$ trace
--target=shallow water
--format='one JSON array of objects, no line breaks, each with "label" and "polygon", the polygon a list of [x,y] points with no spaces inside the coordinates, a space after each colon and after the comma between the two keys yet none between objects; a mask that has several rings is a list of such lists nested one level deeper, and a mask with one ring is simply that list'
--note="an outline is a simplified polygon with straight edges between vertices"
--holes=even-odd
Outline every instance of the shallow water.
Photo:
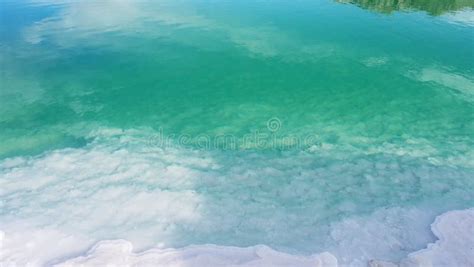
[{"label": "shallow water", "polygon": [[[0,6],[0,139],[0,228],[5,234],[8,261],[54,263],[79,254],[98,241],[118,238],[130,240],[138,251],[152,246],[181,247],[192,244],[214,244],[226,246],[250,246],[262,244],[287,252],[301,254],[330,251],[343,263],[358,263],[375,257],[395,261],[435,240],[428,225],[442,212],[474,206],[474,24],[473,1],[407,1],[405,5],[380,1],[217,1],[1,1]],[[63,240],[67,244],[60,249],[46,240]],[[25,249],[26,240],[33,244]]]}]

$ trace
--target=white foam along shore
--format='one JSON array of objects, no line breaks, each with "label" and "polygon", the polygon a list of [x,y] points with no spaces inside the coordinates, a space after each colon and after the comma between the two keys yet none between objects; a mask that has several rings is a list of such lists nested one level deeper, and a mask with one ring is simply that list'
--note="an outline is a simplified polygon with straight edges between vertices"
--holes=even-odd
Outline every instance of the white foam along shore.
[{"label": "white foam along shore", "polygon": [[[132,244],[124,240],[108,240],[99,242],[84,255],[70,259],[56,265],[65,267],[74,266],[164,266],[168,267],[179,266],[206,266],[210,267],[219,266],[297,266],[302,267],[307,266],[320,267],[338,266],[338,262],[335,256],[327,252],[306,256],[294,255],[278,252],[264,245],[244,248],[209,245],[198,245],[177,249],[169,248],[165,249],[155,248],[134,254]],[[399,263],[388,262],[381,259],[375,259],[367,263],[370,267],[417,266],[454,266],[463,267],[474,266],[474,208],[447,212],[437,217],[431,228],[438,239],[435,243],[428,244],[427,248],[410,254]],[[2,266],[10,266],[5,261]]]}]

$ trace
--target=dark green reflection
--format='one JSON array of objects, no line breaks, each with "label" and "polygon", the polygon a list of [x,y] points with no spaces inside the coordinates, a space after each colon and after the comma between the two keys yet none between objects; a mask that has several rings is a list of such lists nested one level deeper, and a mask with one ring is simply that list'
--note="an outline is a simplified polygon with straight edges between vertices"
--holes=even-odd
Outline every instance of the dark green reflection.
[{"label": "dark green reflection", "polygon": [[337,2],[344,3],[348,3],[357,5],[363,8],[383,13],[390,13],[394,11],[403,10],[410,10],[412,9],[425,11],[431,15],[439,15],[447,12],[460,10],[464,8],[474,8],[474,0],[334,0]]}]

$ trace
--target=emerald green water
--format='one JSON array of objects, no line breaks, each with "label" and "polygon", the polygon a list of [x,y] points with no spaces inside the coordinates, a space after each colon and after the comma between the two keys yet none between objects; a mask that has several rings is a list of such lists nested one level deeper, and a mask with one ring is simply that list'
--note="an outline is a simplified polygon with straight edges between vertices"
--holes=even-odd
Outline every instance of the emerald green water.
[{"label": "emerald green water", "polygon": [[[127,238],[141,240],[144,234],[134,232],[133,224],[148,231],[146,245],[162,242],[174,246],[209,243],[244,246],[263,243],[291,251],[312,252],[339,244],[326,233],[331,225],[343,219],[393,207],[418,208],[436,212],[473,206],[474,148],[474,1],[407,1],[404,5],[394,1],[319,1],[58,1],[0,1],[0,158],[4,162],[0,172],[5,189],[0,219],[12,224],[20,219],[36,226],[52,226],[48,216],[59,216],[53,227],[72,233],[88,232],[95,238]],[[159,190],[200,195],[199,223],[177,220],[167,224],[171,232],[153,230],[168,218],[158,213],[139,221],[118,219],[117,225],[82,225],[75,216],[101,213],[87,208],[75,215],[63,214],[71,207],[106,207],[107,199],[91,200],[90,190],[109,189],[124,186],[127,196]],[[13,184],[36,177],[57,177],[54,183],[32,189],[29,184]],[[212,140],[223,135],[232,137],[233,148],[203,144],[202,140]],[[81,193],[67,200],[55,195],[65,188],[77,188]],[[162,152],[161,138],[171,139],[171,149],[186,149],[180,152]],[[265,136],[263,144],[245,138],[259,133]],[[11,168],[8,162],[20,159],[26,161]],[[277,128],[269,129],[269,119],[278,122]],[[181,169],[171,175],[168,168],[176,165]],[[94,166],[100,162],[105,166],[119,161],[115,167]],[[422,241],[417,243],[405,250],[421,247]],[[128,153],[120,160],[117,153]],[[39,199],[48,194],[52,199]],[[394,258],[405,252],[396,252]]]},{"label": "emerald green water", "polygon": [[[268,118],[277,117],[283,122],[282,134],[317,134],[321,142],[341,140],[341,144],[360,145],[356,139],[367,138],[380,142],[401,144],[412,138],[422,138],[447,154],[452,150],[448,143],[463,146],[471,145],[473,128],[473,30],[469,25],[455,24],[420,13],[399,13],[388,16],[364,11],[350,5],[335,4],[329,1],[270,4],[247,2],[238,3],[227,2],[210,4],[198,2],[190,4],[148,3],[87,3],[40,7],[24,6],[7,2],[3,4],[2,64],[1,155],[5,156],[37,152],[53,147],[83,144],[82,133],[91,124],[121,128],[150,127],[163,130],[165,134],[213,135],[222,134],[243,135],[259,129],[264,130]],[[100,17],[98,13],[107,8],[130,9],[129,13],[111,14]],[[10,27],[18,13],[24,16],[25,29]],[[41,23],[42,12],[48,13],[53,19]]]}]

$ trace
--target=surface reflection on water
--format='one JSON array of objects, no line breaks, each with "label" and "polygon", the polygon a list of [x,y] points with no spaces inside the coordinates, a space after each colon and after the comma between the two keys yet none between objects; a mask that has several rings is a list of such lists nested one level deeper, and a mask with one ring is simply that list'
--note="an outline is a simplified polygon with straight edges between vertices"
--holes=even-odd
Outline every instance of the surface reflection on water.
[{"label": "surface reflection on water", "polygon": [[405,0],[407,1],[399,0],[335,0],[336,2],[354,4],[360,7],[371,10],[383,13],[391,13],[395,11],[404,10],[416,10],[425,11],[431,15],[439,15],[443,14],[447,12],[458,11],[467,8],[474,8],[474,1],[470,0]]}]

